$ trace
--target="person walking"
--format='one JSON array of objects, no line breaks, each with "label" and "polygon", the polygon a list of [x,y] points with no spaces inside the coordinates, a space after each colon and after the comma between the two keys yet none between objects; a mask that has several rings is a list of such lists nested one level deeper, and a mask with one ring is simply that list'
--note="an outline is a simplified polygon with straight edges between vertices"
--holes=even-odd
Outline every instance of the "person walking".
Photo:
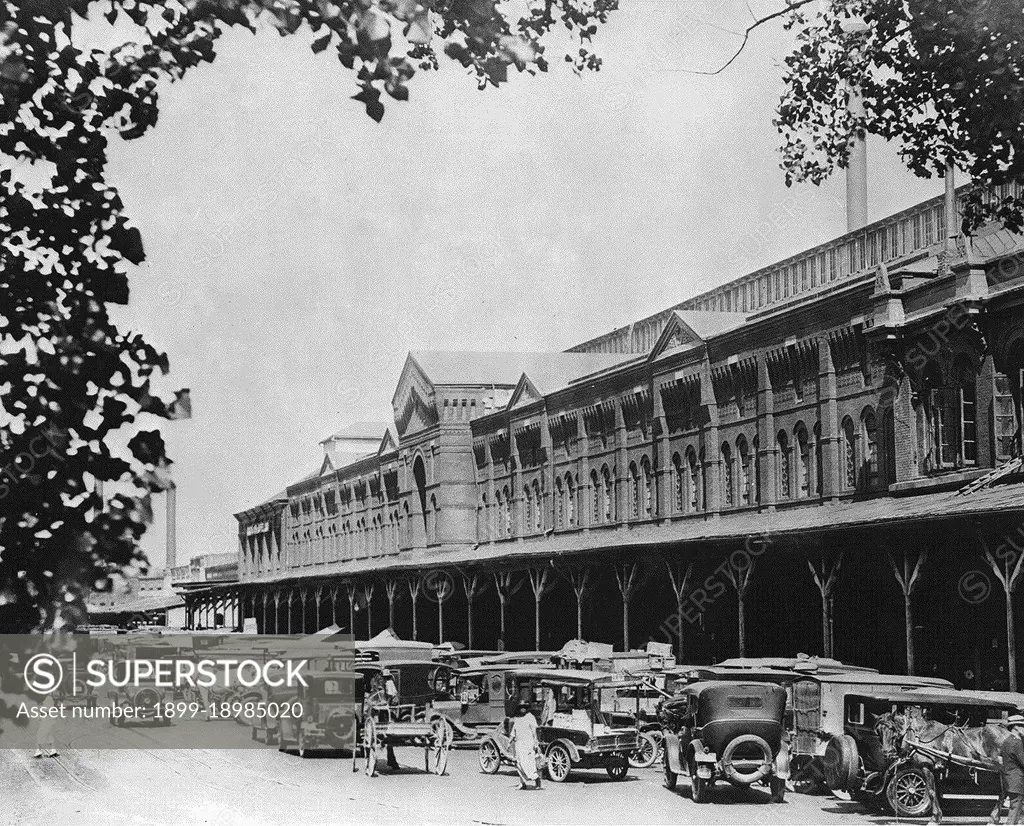
[{"label": "person walking", "polygon": [[[53,732],[55,720],[46,712],[39,720],[36,739],[37,747],[33,757],[38,758],[48,757],[52,758],[57,757],[58,753],[54,746]],[[40,702],[40,707],[47,710],[54,707],[55,703],[52,694],[46,694]]]},{"label": "person walking", "polygon": [[1024,808],[1024,738],[1024,715],[1015,714],[1008,717],[1006,724],[1010,732],[1010,736],[1006,738],[1000,748],[1000,776],[1002,792],[1008,797],[1008,824],[1020,824]]},{"label": "person walking", "polygon": [[516,718],[513,720],[510,740],[521,785],[519,789],[524,790],[541,789],[541,782],[537,765],[537,753],[539,746],[537,731],[537,722],[528,704],[522,703],[518,706]]}]

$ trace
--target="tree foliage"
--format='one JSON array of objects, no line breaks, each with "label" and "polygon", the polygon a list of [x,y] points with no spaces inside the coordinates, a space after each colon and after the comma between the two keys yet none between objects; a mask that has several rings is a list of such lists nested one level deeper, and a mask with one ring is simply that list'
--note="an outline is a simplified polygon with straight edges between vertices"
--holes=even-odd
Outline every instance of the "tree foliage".
[{"label": "tree foliage", "polygon": [[[947,162],[966,172],[975,184],[967,200],[963,223],[968,233],[992,218],[1013,230],[1022,228],[1024,202],[1012,196],[1001,199],[985,196],[992,186],[1018,180],[1024,172],[1024,6],[1017,0],[830,0],[813,16],[806,5],[794,9],[786,22],[797,34],[797,48],[785,59],[785,88],[775,120],[784,140],[782,165],[788,182],[823,182],[834,170],[847,164],[852,137],[871,133],[894,143],[907,167],[919,176],[944,175]],[[849,106],[853,93],[858,96],[863,107]]]},{"label": "tree foliage", "polygon": [[[0,628],[8,632],[77,622],[91,588],[108,585],[112,574],[130,562],[144,563],[137,544],[151,518],[150,496],[168,485],[169,462],[159,430],[142,429],[146,415],[165,420],[189,415],[187,390],[166,401],[154,395],[152,378],[168,372],[168,359],[138,335],[117,328],[107,307],[128,302],[128,273],[145,259],[142,237],[126,216],[118,192],[105,177],[110,138],[136,139],[157,123],[160,85],[182,78],[190,68],[215,59],[217,39],[232,26],[254,31],[264,27],[308,39],[313,53],[331,49],[354,76],[356,98],[376,122],[383,118],[385,96],[404,102],[415,70],[435,67],[442,52],[465,67],[481,87],[506,82],[510,65],[528,74],[546,70],[545,42],[562,27],[576,44],[564,58],[577,71],[600,68],[589,41],[618,0],[526,0],[517,7],[491,0],[113,0],[93,4],[82,0],[0,0],[0,151],[8,162],[0,175],[0,547]],[[107,50],[77,46],[78,21],[100,17],[124,37]],[[43,170],[47,185],[33,188],[18,173],[18,164]],[[106,498],[97,482],[113,483]]]}]

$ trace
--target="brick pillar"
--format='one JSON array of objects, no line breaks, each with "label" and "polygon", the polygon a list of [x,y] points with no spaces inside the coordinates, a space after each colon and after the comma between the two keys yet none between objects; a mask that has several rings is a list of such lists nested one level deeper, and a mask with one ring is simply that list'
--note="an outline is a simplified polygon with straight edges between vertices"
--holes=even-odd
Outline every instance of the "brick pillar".
[{"label": "brick pillar", "polygon": [[653,416],[652,427],[654,439],[654,470],[657,514],[658,518],[663,518],[671,514],[671,502],[672,488],[670,448],[667,425],[663,401],[660,389],[655,382],[652,386],[653,402]]},{"label": "brick pillar", "polygon": [[577,417],[577,441],[582,446],[578,466],[577,492],[579,525],[586,530],[591,525],[592,503],[592,498],[596,493],[591,487],[589,455],[590,457],[590,444],[586,428],[584,410],[579,410]]},{"label": "brick pillar", "polygon": [[912,393],[909,376],[905,375],[899,381],[898,388],[893,401],[894,429],[895,481],[900,482],[919,477],[918,432],[917,423],[918,415],[911,402]]},{"label": "brick pillar", "polygon": [[819,407],[818,412],[821,432],[822,472],[821,488],[823,498],[836,500],[841,489],[840,478],[840,439],[837,394],[837,380],[829,341],[826,335],[819,340],[818,353],[819,395]]},{"label": "brick pillar", "polygon": [[995,374],[994,356],[990,353],[985,355],[976,378],[976,409],[977,464],[979,468],[994,467],[996,463],[995,457],[996,453],[994,441],[994,416],[993,405]]},{"label": "brick pillar", "polygon": [[719,425],[718,404],[714,392],[709,359],[705,357],[701,371],[701,405],[705,413],[706,424],[702,432],[703,441],[706,500],[703,504],[705,511],[716,515],[720,512],[722,504],[722,465],[719,440]]},{"label": "brick pillar", "polygon": [[758,482],[761,506],[770,511],[774,510],[776,499],[776,458],[777,450],[774,421],[774,397],[766,357],[761,355],[758,360],[757,414],[759,447],[759,475]]},{"label": "brick pillar", "polygon": [[626,431],[622,406],[622,399],[617,399],[614,403],[615,471],[614,475],[615,517],[613,521],[623,523],[628,520],[629,511],[627,479],[629,475],[627,468]]}]

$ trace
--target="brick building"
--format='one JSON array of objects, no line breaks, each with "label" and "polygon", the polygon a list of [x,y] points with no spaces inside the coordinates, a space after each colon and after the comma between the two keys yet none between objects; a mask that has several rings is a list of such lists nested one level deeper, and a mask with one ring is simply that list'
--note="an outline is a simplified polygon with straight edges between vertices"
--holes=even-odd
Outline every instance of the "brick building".
[{"label": "brick building", "polygon": [[[394,423],[326,439],[323,466],[264,503],[239,513],[239,584],[189,594],[191,610],[233,601],[265,631],[309,631],[333,620],[362,638],[387,625],[419,639],[459,639],[474,646],[556,647],[575,635],[629,646],[653,639],[678,642],[684,662],[729,656],[818,652],[891,670],[911,668],[999,683],[1008,666],[1002,574],[1012,574],[1024,511],[1024,487],[1013,472],[992,480],[992,471],[1019,456],[1024,343],[1022,239],[991,227],[968,241],[952,232],[943,198],[935,198],[561,353],[410,353],[393,396]],[[974,640],[957,633],[965,624],[978,630]]]}]

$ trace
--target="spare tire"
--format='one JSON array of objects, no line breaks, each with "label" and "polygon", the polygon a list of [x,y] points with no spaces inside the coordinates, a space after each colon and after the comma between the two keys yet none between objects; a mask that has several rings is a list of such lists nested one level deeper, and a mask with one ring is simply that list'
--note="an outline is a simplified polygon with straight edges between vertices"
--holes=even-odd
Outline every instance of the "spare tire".
[{"label": "spare tire", "polygon": [[[769,744],[762,738],[753,734],[745,734],[735,738],[725,747],[722,757],[721,764],[727,779],[736,786],[751,785],[762,780],[773,771],[773,756]],[[740,772],[733,764],[733,759],[738,752],[743,753],[759,750],[758,767],[750,772]],[[753,762],[750,757],[742,758],[745,763]]]},{"label": "spare tire", "polygon": [[857,781],[860,770],[860,760],[857,744],[854,738],[847,734],[832,738],[827,745],[823,758],[825,781],[828,787],[832,790],[846,791],[853,790],[858,786]]}]

